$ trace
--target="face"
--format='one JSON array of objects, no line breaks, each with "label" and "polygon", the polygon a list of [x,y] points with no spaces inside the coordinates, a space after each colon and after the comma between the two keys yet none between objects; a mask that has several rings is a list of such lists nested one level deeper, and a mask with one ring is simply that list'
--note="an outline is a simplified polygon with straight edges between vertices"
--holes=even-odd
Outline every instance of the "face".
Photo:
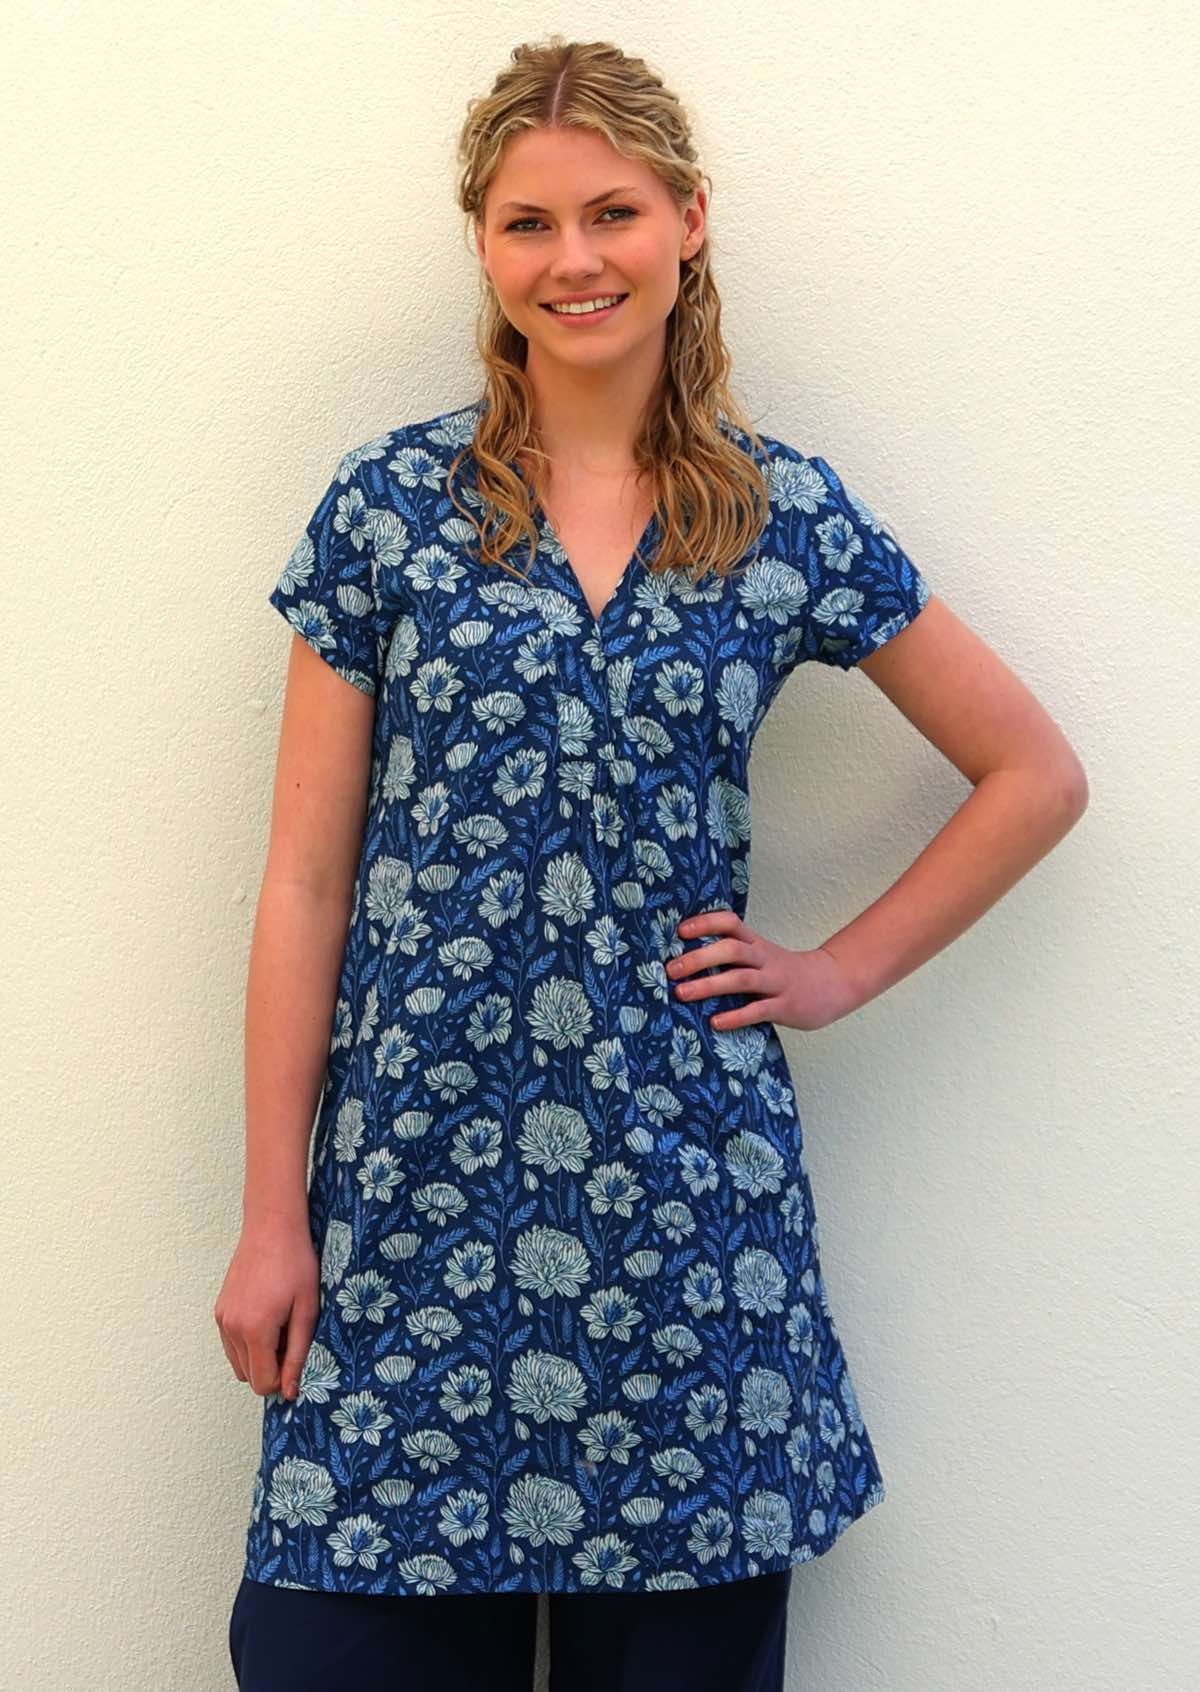
[{"label": "face", "polygon": [[[584,128],[526,131],[510,141],[487,193],[482,222],[476,222],[476,245],[506,317],[528,341],[530,357],[592,365],[625,359],[633,348],[656,336],[665,346],[665,324],[679,292],[680,261],[691,257],[704,242],[707,195],[699,188],[683,207],[648,166],[618,153],[604,137]],[[615,307],[593,314],[558,316],[547,303],[569,297],[624,296]]]}]

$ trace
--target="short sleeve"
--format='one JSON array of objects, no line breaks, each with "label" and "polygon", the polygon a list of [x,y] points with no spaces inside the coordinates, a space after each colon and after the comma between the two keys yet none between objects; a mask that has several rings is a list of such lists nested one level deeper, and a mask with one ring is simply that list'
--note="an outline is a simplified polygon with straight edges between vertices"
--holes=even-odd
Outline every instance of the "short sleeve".
[{"label": "short sleeve", "polygon": [[306,526],[268,598],[297,634],[342,677],[368,696],[376,695],[381,674],[380,611],[375,580],[374,517],[359,474],[346,456]]},{"label": "short sleeve", "polygon": [[792,493],[803,492],[804,525],[795,532],[801,536],[800,555],[789,561],[803,573],[803,586],[798,582],[798,614],[780,638],[785,669],[810,658],[848,670],[876,651],[913,622],[930,598],[932,586],[894,537],[821,456],[806,457],[800,489],[793,480]]}]

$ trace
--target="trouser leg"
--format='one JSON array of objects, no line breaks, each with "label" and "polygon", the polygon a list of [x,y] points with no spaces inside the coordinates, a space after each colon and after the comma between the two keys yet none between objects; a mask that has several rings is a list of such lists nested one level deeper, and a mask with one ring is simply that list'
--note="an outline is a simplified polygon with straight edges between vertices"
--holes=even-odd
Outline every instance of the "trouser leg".
[{"label": "trouser leg", "polygon": [[536,1595],[531,1593],[406,1595],[346,1594],[276,1586],[243,1578],[234,1599],[228,1627],[230,1655],[239,1692],[322,1692],[355,1686],[377,1692],[531,1692],[536,1638]]},{"label": "trouser leg", "polygon": [[791,1569],[703,1587],[653,1591],[550,1594],[550,1692],[782,1692]]}]

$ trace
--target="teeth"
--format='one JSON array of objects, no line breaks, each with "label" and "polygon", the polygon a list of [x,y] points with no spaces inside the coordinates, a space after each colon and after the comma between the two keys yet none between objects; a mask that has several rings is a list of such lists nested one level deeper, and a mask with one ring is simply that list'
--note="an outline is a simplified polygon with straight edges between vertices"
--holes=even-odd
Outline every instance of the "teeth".
[{"label": "teeth", "polygon": [[582,314],[605,308],[615,303],[624,296],[614,295],[600,298],[594,301],[570,303],[563,305],[551,305],[550,310],[565,314]]}]

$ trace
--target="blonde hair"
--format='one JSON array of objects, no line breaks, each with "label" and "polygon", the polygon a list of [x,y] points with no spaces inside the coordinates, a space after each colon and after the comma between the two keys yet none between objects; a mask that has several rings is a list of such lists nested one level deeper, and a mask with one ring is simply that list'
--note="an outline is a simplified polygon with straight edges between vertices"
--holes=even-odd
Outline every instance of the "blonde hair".
[{"label": "blonde hair", "polygon": [[[667,322],[664,376],[634,446],[635,465],[653,490],[661,538],[652,569],[691,568],[695,581],[709,568],[728,575],[760,536],[769,517],[769,475],[750,455],[764,445],[728,388],[731,359],[720,331],[721,308],[707,240],[690,260],[682,261],[678,297]],[[648,164],[682,206],[702,181],[683,106],[646,62],[604,42],[568,42],[555,33],[543,44],[523,44],[511,50],[512,65],[497,75],[490,93],[472,100],[459,139],[459,203],[469,222],[482,221],[485,196],[509,139],[530,129],[576,126],[597,131],[619,152]],[[534,390],[525,370],[526,338],[509,323],[482,263],[477,343],[486,374],[473,440],[454,457],[446,483],[453,504],[476,525],[480,560],[512,568],[505,557],[522,535],[529,537],[531,563],[539,543],[529,493],[542,500],[547,456],[538,443],[533,417]],[[471,503],[483,507],[483,517],[475,518],[453,494],[453,477],[471,454],[478,467]],[[529,483],[510,467],[529,466]]]}]

